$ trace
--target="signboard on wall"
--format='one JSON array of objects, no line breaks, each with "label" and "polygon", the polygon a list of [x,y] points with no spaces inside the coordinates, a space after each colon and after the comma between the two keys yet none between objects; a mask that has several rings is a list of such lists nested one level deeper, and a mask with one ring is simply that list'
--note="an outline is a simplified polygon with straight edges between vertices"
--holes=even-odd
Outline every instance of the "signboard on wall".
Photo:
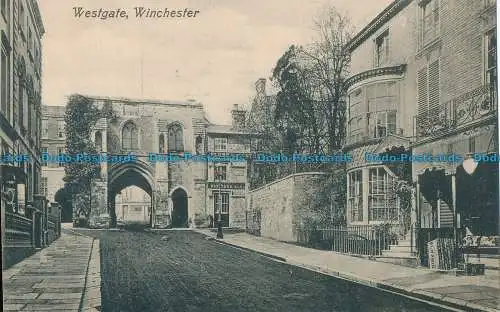
[{"label": "signboard on wall", "polygon": [[245,183],[233,183],[215,182],[208,182],[208,188],[211,189],[233,189],[238,190],[245,189]]}]

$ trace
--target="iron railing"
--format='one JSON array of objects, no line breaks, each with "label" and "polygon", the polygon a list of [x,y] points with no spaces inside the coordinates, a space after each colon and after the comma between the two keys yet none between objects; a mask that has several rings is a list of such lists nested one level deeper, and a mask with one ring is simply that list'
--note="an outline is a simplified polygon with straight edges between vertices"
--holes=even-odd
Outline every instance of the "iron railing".
[{"label": "iron railing", "polygon": [[398,225],[392,225],[386,224],[382,226],[366,225],[332,226],[328,228],[311,230],[301,229],[296,230],[297,243],[304,246],[318,249],[327,250],[354,255],[375,256],[382,255],[382,251],[390,249],[390,245],[396,245],[398,241]]},{"label": "iron railing", "polygon": [[489,115],[493,115],[497,110],[497,94],[496,85],[484,85],[465,93],[458,97],[444,103],[430,111],[417,115],[415,121],[416,134],[417,138],[422,138],[436,134],[441,132],[445,132],[481,119]]},{"label": "iron railing", "polygon": [[25,217],[19,214],[6,212],[5,215],[5,241],[6,245],[21,246],[32,246],[32,233],[33,229],[32,224],[32,220]]}]

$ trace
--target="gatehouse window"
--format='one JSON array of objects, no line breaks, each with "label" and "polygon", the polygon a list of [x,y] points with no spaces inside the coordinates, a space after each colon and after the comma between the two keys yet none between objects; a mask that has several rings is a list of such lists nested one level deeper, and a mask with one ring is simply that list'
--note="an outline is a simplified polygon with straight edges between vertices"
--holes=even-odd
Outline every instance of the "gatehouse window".
[{"label": "gatehouse window", "polygon": [[363,221],[363,203],[362,180],[362,171],[360,170],[349,173],[349,178],[348,201],[348,206],[350,217],[351,222],[356,222]]},{"label": "gatehouse window", "polygon": [[168,136],[168,150],[171,151],[176,152],[180,152],[184,151],[183,132],[181,125],[177,124],[175,124],[169,127]]},{"label": "gatehouse window", "polygon": [[163,153],[165,152],[165,148],[164,135],[162,134],[160,134],[159,139],[159,153]]},{"label": "gatehouse window", "polygon": [[102,135],[100,131],[97,131],[95,134],[95,142],[96,150],[99,152],[103,151],[102,150]]},{"label": "gatehouse window", "polygon": [[124,126],[122,130],[122,145],[123,149],[128,150],[134,150],[138,149],[138,130],[135,124],[131,122],[127,122]]}]

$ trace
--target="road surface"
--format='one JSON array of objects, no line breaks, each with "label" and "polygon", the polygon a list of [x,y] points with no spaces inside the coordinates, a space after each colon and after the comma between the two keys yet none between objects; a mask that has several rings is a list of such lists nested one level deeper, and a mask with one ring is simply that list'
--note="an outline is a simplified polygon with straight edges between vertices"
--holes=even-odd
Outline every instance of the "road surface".
[{"label": "road surface", "polygon": [[326,311],[330,312],[343,311],[413,311],[445,311],[426,304],[369,287],[338,279],[281,263],[251,252],[241,250],[212,241],[206,240],[203,235],[189,231],[141,232],[95,231],[85,231],[85,235],[92,235],[101,239],[102,312],[197,312],[218,311],[222,312],[257,311],[315,312]]}]

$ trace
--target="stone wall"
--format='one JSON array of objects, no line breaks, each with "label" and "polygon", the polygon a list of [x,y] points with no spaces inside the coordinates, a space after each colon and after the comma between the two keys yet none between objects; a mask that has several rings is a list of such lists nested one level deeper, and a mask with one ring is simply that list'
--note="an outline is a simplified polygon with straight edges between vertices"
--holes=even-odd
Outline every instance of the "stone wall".
[{"label": "stone wall", "polygon": [[317,213],[314,198],[328,186],[326,182],[328,178],[328,174],[317,172],[307,173],[294,174],[281,179],[249,192],[247,201],[248,205],[247,209],[248,215],[252,216],[256,211],[260,211],[261,218],[260,222],[261,226],[260,230],[261,236],[276,239],[282,241],[288,241],[292,242],[296,241],[296,228],[303,226],[310,218],[314,218]]}]

